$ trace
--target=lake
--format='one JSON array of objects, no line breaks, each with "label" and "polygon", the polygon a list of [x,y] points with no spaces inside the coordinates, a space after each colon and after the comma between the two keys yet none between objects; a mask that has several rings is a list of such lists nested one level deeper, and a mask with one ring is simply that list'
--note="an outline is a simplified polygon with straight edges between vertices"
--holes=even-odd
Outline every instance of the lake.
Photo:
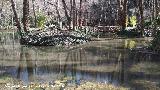
[{"label": "lake", "polygon": [[108,84],[112,85],[116,87],[125,87],[132,90],[160,90],[160,55],[155,53],[147,52],[146,53],[138,49],[149,45],[150,39],[148,38],[143,38],[121,39],[108,39],[101,41],[92,41],[82,45],[72,46],[55,46],[57,47],[51,46],[42,47],[28,46],[23,46],[19,44],[18,35],[11,33],[1,33],[0,36],[0,82],[7,77],[13,79],[18,83],[23,83],[23,85],[28,85],[32,83],[36,83],[41,84],[48,83],[49,85],[54,84],[59,80],[65,80],[65,87],[61,88],[61,90],[65,90],[66,85],[78,86],[85,82],[91,82],[95,83]]}]

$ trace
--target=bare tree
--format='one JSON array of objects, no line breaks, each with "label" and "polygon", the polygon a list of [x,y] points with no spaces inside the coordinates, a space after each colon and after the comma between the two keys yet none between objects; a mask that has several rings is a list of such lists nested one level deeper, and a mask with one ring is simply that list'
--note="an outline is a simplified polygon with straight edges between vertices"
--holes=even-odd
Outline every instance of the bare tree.
[{"label": "bare tree", "polygon": [[58,4],[58,0],[56,1],[56,5],[50,2],[46,2],[49,4],[55,7],[57,15],[58,15],[58,21],[61,21],[61,17],[60,12],[58,8],[59,7]]},{"label": "bare tree", "polygon": [[59,10],[59,1],[57,0],[56,2],[56,6],[55,6],[56,8],[56,12],[58,16],[58,20],[60,23],[61,19],[61,16]]},{"label": "bare tree", "polygon": [[11,0],[11,4],[14,15],[16,23],[17,29],[18,27],[18,33],[21,35],[19,36],[23,35],[21,33],[21,27],[19,19],[18,21],[18,16],[15,8],[15,4],[13,0]]},{"label": "bare tree", "polygon": [[71,28],[70,26],[71,22],[71,18],[68,13],[67,8],[67,6],[65,0],[62,0],[63,7],[65,12],[65,15],[67,19],[67,23],[69,27],[69,31]]},{"label": "bare tree", "polygon": [[29,0],[23,0],[23,21],[22,19],[23,27],[24,31],[27,32],[28,30],[28,23],[29,19],[28,21],[29,15]]},{"label": "bare tree", "polygon": [[76,4],[75,0],[73,0],[73,21],[72,19],[73,23],[73,30],[75,30],[76,22],[77,22],[76,17]]}]

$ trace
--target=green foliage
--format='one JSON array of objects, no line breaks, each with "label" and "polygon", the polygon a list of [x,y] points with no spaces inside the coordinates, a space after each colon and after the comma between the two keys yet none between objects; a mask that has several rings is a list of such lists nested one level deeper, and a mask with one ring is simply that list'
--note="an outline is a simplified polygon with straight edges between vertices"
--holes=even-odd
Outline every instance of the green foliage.
[{"label": "green foliage", "polygon": [[136,27],[137,23],[137,19],[136,16],[132,16],[128,18],[128,17],[127,15],[126,22],[126,26],[132,27]]},{"label": "green foliage", "polygon": [[[160,31],[158,29],[155,35],[154,34],[154,39],[152,40],[150,48],[151,47],[154,51],[158,51],[159,53],[160,49]],[[159,16],[151,22],[151,25],[155,25],[159,26],[160,24],[160,16]]]},{"label": "green foliage", "polygon": [[145,27],[149,27],[153,25],[160,25],[160,16],[156,17],[156,18],[152,20],[147,19],[146,21],[145,19],[144,25]]},{"label": "green foliage", "polygon": [[160,31],[158,31],[155,36],[152,42],[151,48],[154,50],[159,51],[160,51]]},{"label": "green foliage", "polygon": [[40,14],[38,15],[37,16],[37,25],[39,28],[43,28],[45,23],[46,19],[45,15]]},{"label": "green foliage", "polygon": [[147,27],[148,27],[152,25],[152,21],[150,20],[145,20],[144,22],[144,26]]},{"label": "green foliage", "polygon": [[134,28],[137,24],[137,20],[136,16],[132,16],[131,18],[130,16],[130,26],[131,24]]},{"label": "green foliage", "polygon": [[155,24],[158,25],[160,25],[160,16],[158,16],[155,20]]}]

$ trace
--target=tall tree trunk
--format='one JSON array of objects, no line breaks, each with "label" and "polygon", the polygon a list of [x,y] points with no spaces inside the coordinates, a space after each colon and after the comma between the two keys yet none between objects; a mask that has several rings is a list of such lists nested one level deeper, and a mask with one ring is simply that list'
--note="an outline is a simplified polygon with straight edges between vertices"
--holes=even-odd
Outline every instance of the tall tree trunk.
[{"label": "tall tree trunk", "polygon": [[81,27],[82,21],[82,0],[80,0],[80,4],[79,13],[79,27]]},{"label": "tall tree trunk", "polygon": [[159,10],[158,11],[159,8],[159,4],[158,6],[159,2],[158,0],[153,0],[152,3],[152,10],[153,8],[152,13],[154,19],[158,16]]},{"label": "tall tree trunk", "polygon": [[[152,0],[152,22],[155,18],[155,0]],[[154,26],[153,25],[153,27],[154,27]]]},{"label": "tall tree trunk", "polygon": [[52,4],[54,3],[46,2],[49,4],[54,6],[56,10],[56,12],[58,16],[58,21],[61,21],[61,17],[58,7],[59,7],[58,4],[60,2],[56,1],[56,5]]},{"label": "tall tree trunk", "polygon": [[23,0],[23,21],[22,19],[23,24],[23,28],[26,33],[28,30],[28,23],[29,19],[28,21],[29,15],[29,0]]},{"label": "tall tree trunk", "polygon": [[119,24],[122,28],[122,30],[125,30],[126,26],[127,10],[127,6],[128,0],[119,0],[117,1],[119,6],[118,9],[119,7],[118,12],[119,19],[118,22]]},{"label": "tall tree trunk", "polygon": [[35,25],[33,26],[37,27],[37,19],[36,15],[34,2],[36,0],[32,0],[33,9],[34,17],[34,23]]},{"label": "tall tree trunk", "polygon": [[65,15],[67,19],[67,23],[69,27],[69,31],[71,29],[70,26],[71,22],[71,18],[70,18],[68,13],[67,10],[67,6],[65,0],[62,0],[63,7],[65,12]]},{"label": "tall tree trunk", "polygon": [[[152,20],[155,21],[158,16],[158,1],[157,0],[153,0],[152,4],[153,8],[152,13]],[[157,26],[155,22],[153,25],[153,35],[155,35],[157,31],[156,28],[157,30]]]},{"label": "tall tree trunk", "polygon": [[120,22],[121,12],[121,0],[117,0],[118,7],[117,10],[118,10],[117,15],[117,24],[121,26]]},{"label": "tall tree trunk", "polygon": [[73,30],[75,30],[76,22],[76,5],[75,0],[73,0]]},{"label": "tall tree trunk", "polygon": [[[70,26],[73,27],[73,0],[70,0],[70,8],[71,6],[70,11],[70,18],[71,22],[70,20]],[[71,29],[73,29],[72,27]]]},{"label": "tall tree trunk", "polygon": [[128,0],[124,0],[123,5],[123,21],[122,28],[123,26],[122,30],[124,28],[125,30],[126,26],[127,21],[126,23],[127,15],[127,4]]},{"label": "tall tree trunk", "polygon": [[19,35],[22,36],[21,27],[19,19],[18,21],[18,16],[15,8],[15,4],[13,0],[11,0],[11,4],[14,15],[15,18],[14,18],[16,22],[16,24],[18,31]]},{"label": "tall tree trunk", "polygon": [[143,0],[139,0],[139,6],[140,18],[140,29],[143,37],[144,31],[144,23],[143,10],[144,10],[143,7]]},{"label": "tall tree trunk", "polygon": [[61,19],[61,18],[59,10],[59,1],[57,0],[56,3],[58,5],[54,6],[56,7],[56,12],[58,16],[58,20],[60,23]]},{"label": "tall tree trunk", "polygon": [[155,16],[157,17],[159,12],[158,11],[158,6],[159,8],[158,3],[160,1],[156,0],[155,0]]}]

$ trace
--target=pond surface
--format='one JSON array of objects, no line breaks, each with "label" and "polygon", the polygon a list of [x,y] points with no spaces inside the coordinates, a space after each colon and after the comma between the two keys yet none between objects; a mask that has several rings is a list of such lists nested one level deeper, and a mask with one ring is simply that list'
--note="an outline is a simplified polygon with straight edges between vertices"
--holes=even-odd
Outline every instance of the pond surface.
[{"label": "pond surface", "polygon": [[87,43],[84,45],[80,45],[69,47],[55,47],[51,46],[45,47],[23,46],[20,45],[17,37],[12,34],[6,34],[2,33],[0,37],[0,76],[9,76],[22,82],[26,85],[30,83],[52,83],[58,79],[65,78],[72,78],[67,82],[68,84],[79,85],[83,81],[106,83],[111,84],[115,86],[123,86],[131,89],[132,90],[160,90],[160,55],[152,53],[145,53],[134,50],[134,48],[139,48],[143,46],[147,46],[150,39],[143,39],[145,38],[137,39],[120,39],[100,41],[95,41]]}]

